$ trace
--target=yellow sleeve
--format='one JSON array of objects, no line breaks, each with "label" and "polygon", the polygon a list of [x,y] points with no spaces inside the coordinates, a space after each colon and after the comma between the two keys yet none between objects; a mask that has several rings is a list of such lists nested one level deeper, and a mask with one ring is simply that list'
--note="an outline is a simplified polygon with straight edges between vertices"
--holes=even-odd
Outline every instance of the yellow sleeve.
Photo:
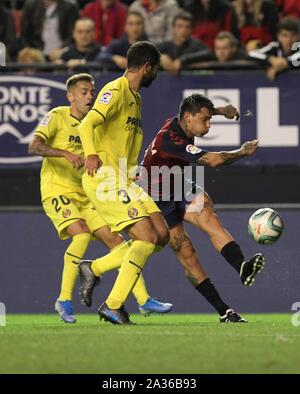
[{"label": "yellow sleeve", "polygon": [[89,112],[81,123],[78,129],[84,152],[85,157],[90,155],[97,154],[94,143],[94,129],[100,125],[105,123],[110,116],[112,116],[117,109],[118,103],[119,92],[115,89],[109,90],[105,90],[105,88],[100,91],[100,92],[95,102],[93,108]]},{"label": "yellow sleeve", "polygon": [[84,152],[84,156],[87,157],[87,156],[97,154],[94,144],[94,129],[102,123],[104,122],[102,117],[95,111],[91,110],[85,117],[78,128],[78,129]]},{"label": "yellow sleeve", "polygon": [[98,113],[103,119],[105,121],[110,117],[117,111],[118,111],[118,107],[120,103],[120,91],[117,89],[107,89],[104,87],[100,92],[96,100],[92,109],[92,111],[94,111]]},{"label": "yellow sleeve", "polygon": [[58,120],[58,118],[55,112],[50,112],[45,115],[36,128],[35,131],[34,135],[42,138],[45,140],[47,140],[54,136],[57,130]]}]

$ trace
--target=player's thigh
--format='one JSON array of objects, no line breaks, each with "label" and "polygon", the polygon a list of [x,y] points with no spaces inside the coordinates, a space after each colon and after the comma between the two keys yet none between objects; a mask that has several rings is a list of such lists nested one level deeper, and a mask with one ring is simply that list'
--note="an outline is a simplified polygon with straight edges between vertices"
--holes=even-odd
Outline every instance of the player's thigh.
[{"label": "player's thigh", "polygon": [[69,225],[66,229],[67,234],[71,237],[84,233],[86,233],[90,234],[89,228],[88,227],[86,223],[83,219],[81,219]]},{"label": "player's thigh", "polygon": [[42,202],[45,213],[49,217],[57,231],[60,238],[63,239],[67,239],[71,236],[67,231],[68,227],[69,227],[75,223],[83,221],[84,219],[73,198],[69,195],[64,195],[58,194],[45,200]]},{"label": "player's thigh", "polygon": [[150,214],[150,216],[151,220],[156,231],[158,235],[158,243],[160,246],[164,246],[169,243],[170,237],[169,229],[165,219],[161,212],[154,212]]},{"label": "player's thigh", "polygon": [[214,208],[213,202],[207,193],[205,193],[202,198],[202,202],[194,204],[194,200],[188,208],[184,216],[184,221],[189,223],[206,232],[222,226],[220,221]]},{"label": "player's thigh", "polygon": [[110,228],[100,214],[99,214],[94,206],[84,194],[83,196],[79,195],[76,201],[76,204],[85,222],[89,232],[97,239],[104,243],[110,250],[123,242],[123,238],[119,235],[111,232]]},{"label": "player's thigh", "polygon": [[124,238],[119,234],[115,233],[113,233],[108,225],[106,225],[97,229],[93,234],[95,238],[96,238],[105,244],[109,249],[114,249],[112,248],[116,247],[124,242]]},{"label": "player's thigh", "polygon": [[167,224],[159,208],[155,202],[144,190],[144,189],[132,182],[131,186],[133,190],[136,195],[138,200],[140,200],[145,209],[148,213],[158,236],[158,243],[160,246],[164,246],[168,243],[169,239],[169,229]]},{"label": "player's thigh", "polygon": [[187,235],[185,231],[184,224],[181,222],[176,225],[170,229],[170,239],[169,244],[172,249],[175,253],[179,253],[182,247],[183,242],[187,239]]},{"label": "player's thigh", "polygon": [[140,240],[150,242],[156,245],[158,244],[159,238],[155,228],[150,218],[151,217],[146,217],[141,220],[127,227],[126,230],[128,234],[132,239],[136,240]]},{"label": "player's thigh", "polygon": [[89,200],[86,196],[80,196],[76,201],[77,206],[80,213],[85,221],[90,233],[94,235],[95,231],[96,231],[101,228],[107,226],[107,224],[100,214],[99,214],[94,206]]}]

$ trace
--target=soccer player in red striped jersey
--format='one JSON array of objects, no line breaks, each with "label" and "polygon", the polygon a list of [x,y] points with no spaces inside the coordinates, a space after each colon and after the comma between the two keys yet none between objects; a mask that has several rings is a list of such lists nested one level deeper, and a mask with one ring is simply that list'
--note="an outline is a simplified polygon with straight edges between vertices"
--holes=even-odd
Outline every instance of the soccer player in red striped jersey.
[{"label": "soccer player in red striped jersey", "polygon": [[[264,268],[265,258],[260,252],[247,261],[240,247],[229,232],[224,228],[214,208],[212,200],[202,187],[190,179],[186,179],[186,169],[192,166],[204,166],[215,167],[229,164],[244,157],[254,154],[258,147],[258,140],[246,141],[240,148],[234,151],[216,152],[208,152],[194,145],[194,137],[202,137],[209,132],[211,117],[216,114],[222,114],[228,118],[239,117],[238,112],[234,107],[229,106],[216,109],[211,101],[205,97],[198,94],[193,94],[182,101],[178,117],[167,120],[146,151],[142,164],[140,183],[155,200],[165,218],[170,229],[170,245],[184,269],[188,279],[191,283],[219,313],[221,322],[246,322],[224,302],[207,275],[199,259],[195,249],[184,227],[184,222],[190,223],[208,235],[214,247],[229,263],[238,273],[244,285],[250,286],[254,283],[256,276]],[[165,166],[175,174],[170,185],[170,192],[168,196],[162,192],[170,178],[170,172],[161,175],[153,174],[155,168],[161,168]],[[179,186],[181,198],[179,198],[175,182],[176,172],[186,182],[190,183],[190,188],[187,193],[182,193],[183,188]],[[191,200],[186,196],[195,192],[196,196]]]}]

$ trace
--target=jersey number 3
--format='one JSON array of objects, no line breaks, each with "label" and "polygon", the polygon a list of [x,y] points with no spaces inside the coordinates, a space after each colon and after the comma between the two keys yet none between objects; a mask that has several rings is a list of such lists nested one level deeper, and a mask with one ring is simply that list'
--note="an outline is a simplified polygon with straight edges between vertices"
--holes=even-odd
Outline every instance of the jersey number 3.
[{"label": "jersey number 3", "polygon": [[118,193],[120,197],[120,198],[124,204],[129,204],[127,203],[131,202],[131,200],[126,191],[122,189],[121,188],[118,192]]}]

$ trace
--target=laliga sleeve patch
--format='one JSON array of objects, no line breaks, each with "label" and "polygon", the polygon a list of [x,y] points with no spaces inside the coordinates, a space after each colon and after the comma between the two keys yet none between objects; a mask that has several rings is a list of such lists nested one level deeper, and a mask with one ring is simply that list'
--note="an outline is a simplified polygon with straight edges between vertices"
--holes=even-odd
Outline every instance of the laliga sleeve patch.
[{"label": "laliga sleeve patch", "polygon": [[41,125],[47,126],[49,123],[51,119],[51,115],[49,114],[47,114],[41,119],[40,124]]},{"label": "laliga sleeve patch", "polygon": [[201,152],[203,150],[194,145],[190,144],[186,146],[186,151],[189,153],[193,154],[197,154]]},{"label": "laliga sleeve patch", "polygon": [[106,93],[105,91],[99,100],[99,103],[105,104],[107,105],[111,100],[113,95],[112,94],[110,91],[106,91]]}]

